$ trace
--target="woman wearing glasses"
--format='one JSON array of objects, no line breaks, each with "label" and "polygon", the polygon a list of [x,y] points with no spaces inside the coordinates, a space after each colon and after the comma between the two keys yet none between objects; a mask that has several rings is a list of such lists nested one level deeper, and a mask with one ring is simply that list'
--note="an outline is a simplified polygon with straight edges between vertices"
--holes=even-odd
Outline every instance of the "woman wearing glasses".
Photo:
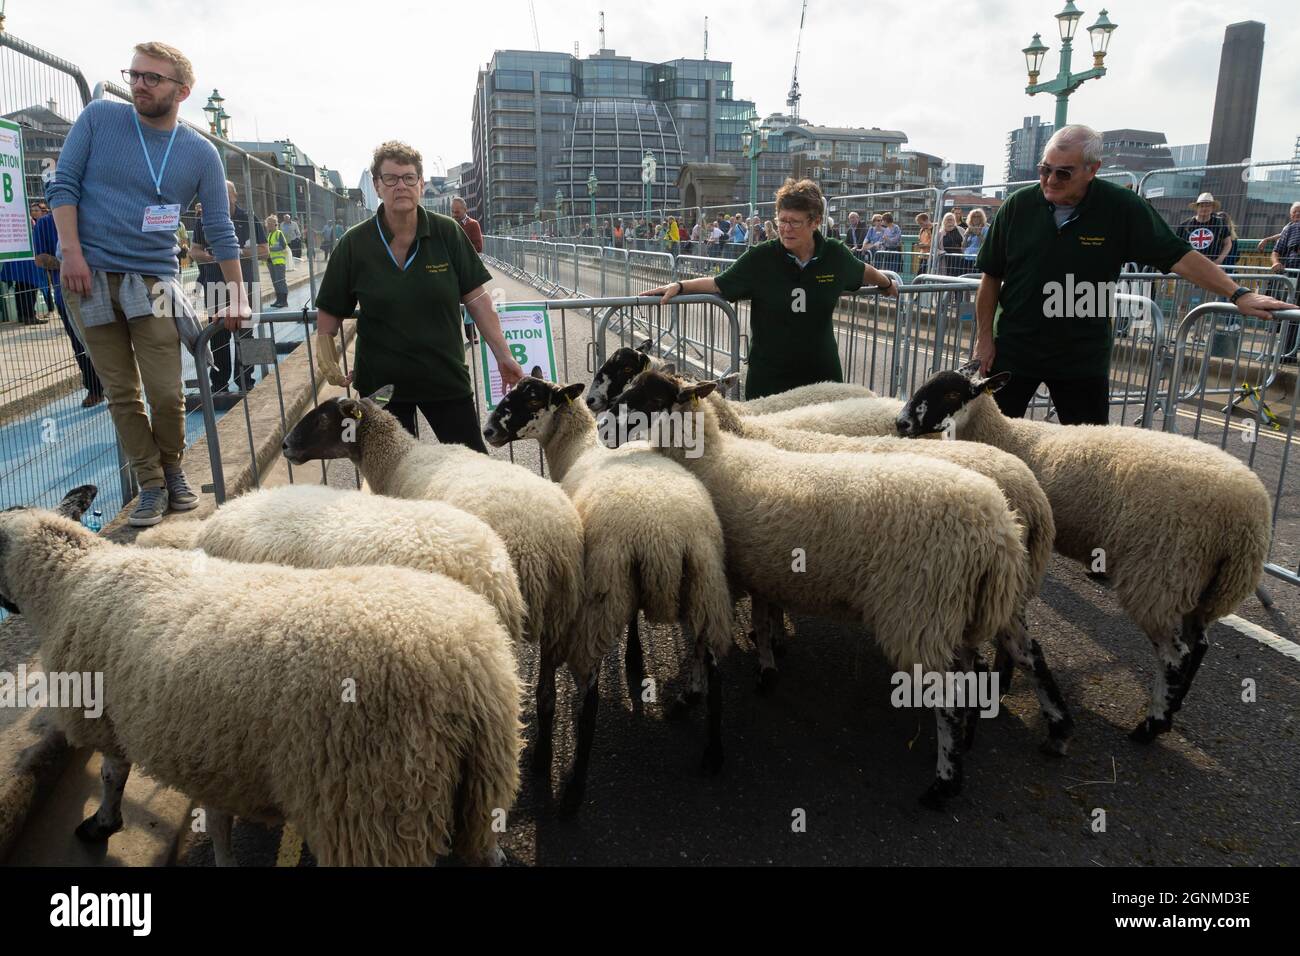
[{"label": "woman wearing glasses", "polygon": [[[422,191],[422,161],[420,153],[404,143],[389,140],[374,151],[371,172],[381,204],[376,215],[345,232],[329,259],[316,301],[318,309],[318,342],[322,367],[332,385],[352,384],[365,396],[389,384],[396,386],[388,408],[411,434],[416,434],[416,411],[418,406],[442,443],[459,443],[486,454],[465,359],[460,306],[464,304],[498,363],[504,388],[510,388],[524,375],[505,342],[486,285],[491,279],[461,226],[451,217],[430,213],[418,204]],[[342,375],[333,335],[359,303],[355,373]]]},{"label": "woman wearing glasses", "polygon": [[745,384],[746,398],[755,398],[822,381],[843,381],[832,317],[842,294],[873,286],[888,295],[897,295],[897,288],[889,277],[857,259],[841,241],[824,237],[818,230],[825,204],[820,188],[811,179],[787,181],[776,194],[777,238],[752,247],[722,274],[677,282],[641,293],[661,296],[665,304],[678,294],[715,293],[731,301],[747,299],[751,302],[749,369]]}]

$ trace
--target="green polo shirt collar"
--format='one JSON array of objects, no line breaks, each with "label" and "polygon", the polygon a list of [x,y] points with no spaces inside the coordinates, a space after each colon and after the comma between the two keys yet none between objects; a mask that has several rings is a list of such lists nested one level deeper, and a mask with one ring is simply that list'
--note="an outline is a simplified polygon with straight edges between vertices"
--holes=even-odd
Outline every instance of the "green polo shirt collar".
[{"label": "green polo shirt collar", "polygon": [[801,263],[794,254],[785,249],[782,244],[782,248],[787,258],[801,271],[816,262],[822,255],[825,240],[823,234],[819,231],[814,231],[814,249],[812,257],[805,263]]},{"label": "green polo shirt collar", "polygon": [[[421,206],[417,205],[416,209],[417,217],[417,223],[415,235],[417,239],[425,239],[431,236],[431,227],[427,211]],[[391,245],[395,234],[388,226],[384,215],[385,205],[381,202],[375,217],[378,223],[385,242]]]}]

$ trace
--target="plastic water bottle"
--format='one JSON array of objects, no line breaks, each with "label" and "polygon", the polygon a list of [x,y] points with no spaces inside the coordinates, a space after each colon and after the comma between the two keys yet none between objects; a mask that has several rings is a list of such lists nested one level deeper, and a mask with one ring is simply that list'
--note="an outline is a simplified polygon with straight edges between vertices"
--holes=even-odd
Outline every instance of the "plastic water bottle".
[{"label": "plastic water bottle", "polygon": [[86,527],[93,532],[98,533],[103,529],[103,516],[101,510],[97,509],[92,511],[85,521]]}]

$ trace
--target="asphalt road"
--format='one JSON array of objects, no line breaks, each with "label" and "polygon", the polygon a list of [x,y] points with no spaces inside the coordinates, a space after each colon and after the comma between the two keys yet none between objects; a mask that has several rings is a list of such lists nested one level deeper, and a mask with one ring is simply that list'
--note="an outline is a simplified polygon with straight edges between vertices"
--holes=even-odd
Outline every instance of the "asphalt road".
[{"label": "asphalt road", "polygon": [[[1078,724],[1069,756],[1059,760],[1040,756],[1036,747],[1046,732],[1036,701],[1020,675],[996,717],[980,720],[974,749],[967,755],[965,789],[942,813],[923,809],[916,800],[934,774],[935,733],[928,713],[890,707],[890,669],[862,630],[799,617],[774,695],[764,697],[756,689],[756,659],[747,640],[748,607],[741,604],[736,648],[723,664],[725,764],[716,777],[698,770],[704,742],[703,713],[668,721],[657,703],[634,714],[622,678],[621,657],[604,662],[597,733],[585,805],[576,820],[560,821],[551,802],[572,753],[571,680],[562,673],[552,780],[525,779],[502,844],[513,863],[542,865],[937,864],[1125,866],[1130,865],[1295,865],[1300,863],[1300,810],[1296,796],[1300,663],[1220,622],[1210,630],[1211,646],[1172,732],[1143,747],[1125,737],[1145,708],[1155,663],[1147,641],[1109,592],[1073,564],[1056,557],[1028,616]],[[290,833],[239,822],[235,849],[244,865],[312,865]],[[678,629],[641,625],[648,674],[659,681],[661,701],[679,684],[685,652]],[[1269,582],[1277,605],[1268,611],[1252,596],[1238,612],[1242,618],[1295,642],[1300,596],[1289,584]],[[1299,535],[1292,477],[1280,512],[1275,556],[1294,563]],[[566,342],[571,379],[588,381],[585,352],[589,326],[570,315]],[[183,865],[211,865],[211,848],[201,836],[181,852]],[[522,441],[513,451],[520,462],[536,468],[536,444]],[[330,484],[353,485],[351,467],[330,466]],[[536,298],[536,293],[502,277],[510,299]],[[1257,454],[1279,457],[1281,444],[1261,442]],[[1243,680],[1256,684],[1256,701],[1243,702]],[[520,665],[531,686],[536,661],[526,656]],[[525,716],[531,747],[532,700]]]}]

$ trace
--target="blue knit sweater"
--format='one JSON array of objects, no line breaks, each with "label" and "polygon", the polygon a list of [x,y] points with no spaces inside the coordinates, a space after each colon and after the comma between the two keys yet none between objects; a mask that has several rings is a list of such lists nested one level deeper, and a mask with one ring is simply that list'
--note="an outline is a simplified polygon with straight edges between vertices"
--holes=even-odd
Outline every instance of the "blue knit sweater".
[{"label": "blue knit sweater", "polygon": [[[137,132],[133,105],[96,100],[84,109],[70,131],[58,159],[55,181],[46,192],[51,210],[65,205],[77,205],[79,238],[85,260],[92,270],[166,276],[179,273],[178,245],[172,232],[145,232],[141,230],[145,207],[159,202]],[[162,202],[188,208],[196,195],[202,203],[204,231],[210,248],[218,260],[236,260],[239,250],[229,211],[224,169],[216,149],[194,130],[180,125],[162,178]],[[171,132],[140,124],[155,172],[160,168]]]}]

